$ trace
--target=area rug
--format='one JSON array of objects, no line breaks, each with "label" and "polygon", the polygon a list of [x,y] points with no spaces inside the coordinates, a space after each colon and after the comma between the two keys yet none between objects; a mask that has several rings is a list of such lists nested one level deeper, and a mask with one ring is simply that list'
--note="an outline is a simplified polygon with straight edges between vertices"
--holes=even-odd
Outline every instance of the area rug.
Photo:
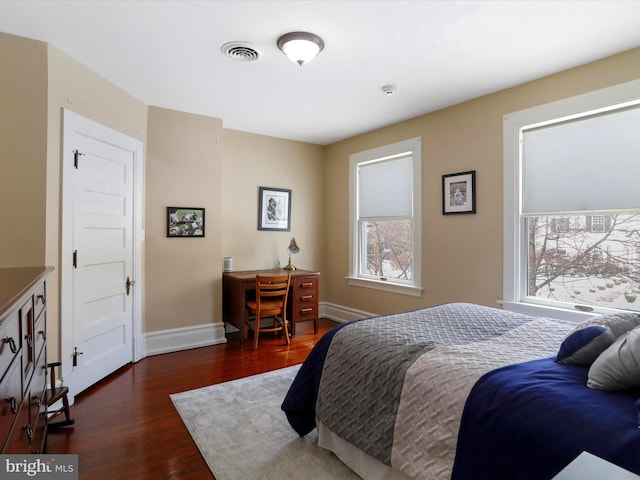
[{"label": "area rug", "polygon": [[289,425],[280,405],[299,368],[299,365],[238,380],[171,395],[173,403],[212,472],[216,480],[356,480],[360,478],[350,470],[331,452],[318,447],[316,430],[303,438],[299,437]]}]

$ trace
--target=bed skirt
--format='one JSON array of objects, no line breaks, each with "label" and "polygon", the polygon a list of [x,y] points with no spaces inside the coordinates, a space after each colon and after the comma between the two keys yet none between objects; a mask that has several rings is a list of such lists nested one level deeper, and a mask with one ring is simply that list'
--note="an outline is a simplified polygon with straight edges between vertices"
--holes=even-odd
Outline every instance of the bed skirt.
[{"label": "bed skirt", "polygon": [[399,471],[393,469],[359,449],[352,444],[335,434],[323,423],[317,419],[318,439],[318,445],[323,448],[332,452],[346,465],[357,474],[365,480],[411,480]]}]

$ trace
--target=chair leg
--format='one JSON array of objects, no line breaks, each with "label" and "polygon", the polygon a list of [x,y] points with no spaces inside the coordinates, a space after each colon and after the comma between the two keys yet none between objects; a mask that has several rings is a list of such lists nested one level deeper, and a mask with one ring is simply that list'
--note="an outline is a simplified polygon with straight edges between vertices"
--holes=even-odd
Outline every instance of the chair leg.
[{"label": "chair leg", "polygon": [[260,316],[256,316],[255,320],[253,344],[253,348],[255,351],[258,347],[258,341],[260,325]]},{"label": "chair leg", "polygon": [[[284,333],[284,335],[286,342],[287,345],[290,344],[290,340],[289,336],[287,323],[286,319],[283,314],[283,316],[279,318],[279,322],[280,320]],[[278,317],[273,317],[276,318]]]},{"label": "chair leg", "polygon": [[69,426],[74,424],[75,420],[71,418],[70,413],[70,407],[68,398],[65,394],[61,399],[63,404],[63,411],[65,419],[53,422],[48,422],[47,427],[50,429],[54,429]]}]

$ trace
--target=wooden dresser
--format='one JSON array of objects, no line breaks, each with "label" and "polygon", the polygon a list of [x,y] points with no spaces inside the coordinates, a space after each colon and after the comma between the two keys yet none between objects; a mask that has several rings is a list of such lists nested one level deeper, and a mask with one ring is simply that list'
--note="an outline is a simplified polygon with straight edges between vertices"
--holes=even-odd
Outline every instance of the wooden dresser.
[{"label": "wooden dresser", "polygon": [[0,268],[0,442],[3,454],[44,453],[46,442],[46,423],[47,407],[44,399],[47,385],[46,352],[46,278],[53,269],[52,267],[26,267],[22,268]]}]

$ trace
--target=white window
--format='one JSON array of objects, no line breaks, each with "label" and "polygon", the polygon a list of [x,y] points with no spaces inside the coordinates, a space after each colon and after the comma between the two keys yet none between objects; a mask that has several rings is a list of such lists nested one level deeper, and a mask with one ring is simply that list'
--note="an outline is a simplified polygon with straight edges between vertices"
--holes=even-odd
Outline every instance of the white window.
[{"label": "white window", "polygon": [[350,155],[350,259],[349,284],[417,296],[421,294],[421,140],[420,137]]},{"label": "white window", "polygon": [[504,308],[530,313],[568,318],[578,317],[580,312],[599,313],[623,309],[640,311],[640,83],[636,81],[504,116]]}]

